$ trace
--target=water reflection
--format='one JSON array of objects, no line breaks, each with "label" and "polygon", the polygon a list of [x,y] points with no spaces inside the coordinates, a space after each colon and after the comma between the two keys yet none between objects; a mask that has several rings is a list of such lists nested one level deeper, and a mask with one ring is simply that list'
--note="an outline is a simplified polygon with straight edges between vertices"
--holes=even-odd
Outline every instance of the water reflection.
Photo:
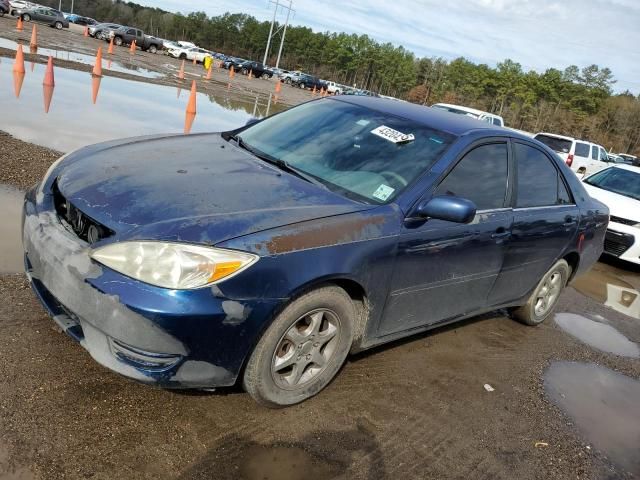
[{"label": "water reflection", "polygon": [[[90,65],[94,65],[95,61],[95,56],[90,54],[86,54],[59,49],[37,47],[30,50],[32,70],[36,54],[54,57],[52,58]],[[107,69],[115,72],[126,73],[146,78],[159,78],[164,77],[164,74],[146,69],[138,66],[131,62],[124,62],[114,61],[108,65]],[[11,40],[0,37],[0,47],[12,50],[17,50],[19,44]]]},{"label": "water reflection", "polygon": [[640,443],[640,382],[621,374],[597,365],[572,362],[555,362],[546,371],[544,381],[545,389],[553,402],[570,416],[586,439],[603,452],[617,465],[633,475],[640,475],[640,457],[638,450]]},{"label": "water reflection", "polygon": [[[20,95],[19,102],[7,95],[8,89],[0,88],[0,111],[12,112],[12,116],[0,115],[0,129],[5,131],[23,140],[65,152],[93,143],[123,137],[159,133],[183,132],[185,128],[185,114],[188,96],[179,94],[177,99],[173,87],[157,85],[111,77],[96,78],[85,72],[56,67],[56,90],[43,90],[42,84],[46,66],[38,63],[34,72],[13,78],[16,96]],[[209,94],[197,93],[198,113],[191,126],[194,132],[218,131],[232,129],[243,125],[254,115],[260,117],[287,108],[283,106],[274,107],[274,103],[267,98],[232,97],[225,94]],[[0,86],[12,82],[11,59],[0,62]],[[46,114],[54,94],[56,106]],[[90,109],[89,97],[95,106]],[[43,111],[41,94],[46,106]]]},{"label": "water reflection", "polygon": [[640,319],[640,293],[632,285],[616,276],[614,273],[604,270],[606,267],[600,264],[596,264],[592,270],[587,274],[577,278],[572,284],[575,289],[601,303],[619,312],[634,318]]}]

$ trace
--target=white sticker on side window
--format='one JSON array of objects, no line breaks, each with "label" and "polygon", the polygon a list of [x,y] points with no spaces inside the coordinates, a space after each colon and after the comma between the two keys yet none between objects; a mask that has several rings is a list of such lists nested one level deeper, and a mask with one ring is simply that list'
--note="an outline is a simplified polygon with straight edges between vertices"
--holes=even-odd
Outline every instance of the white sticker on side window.
[{"label": "white sticker on side window", "polygon": [[373,198],[374,197],[382,201],[386,201],[393,193],[395,189],[391,187],[384,184],[381,184],[373,194]]},{"label": "white sticker on side window", "polygon": [[415,140],[414,134],[405,134],[386,126],[383,125],[371,131],[371,133],[393,143],[406,143]]}]

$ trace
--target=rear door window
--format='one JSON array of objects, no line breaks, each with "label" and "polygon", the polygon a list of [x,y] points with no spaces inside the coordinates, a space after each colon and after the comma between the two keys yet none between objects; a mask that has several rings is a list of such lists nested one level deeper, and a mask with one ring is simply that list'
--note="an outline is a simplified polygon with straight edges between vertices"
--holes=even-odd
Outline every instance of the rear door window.
[{"label": "rear door window", "polygon": [[515,152],[518,172],[517,189],[517,198],[516,207],[521,208],[551,206],[566,203],[571,203],[570,196],[560,177],[558,171],[551,161],[544,153],[537,149],[520,143],[515,143]]},{"label": "rear door window", "polygon": [[490,210],[504,207],[507,189],[508,171],[508,156],[506,143],[493,144],[480,146],[467,153],[441,183],[436,190],[435,195],[453,195],[468,199],[474,202],[478,210]]},{"label": "rear door window", "polygon": [[593,145],[591,147],[591,158],[595,160],[598,160],[599,158],[599,150],[597,146]]},{"label": "rear door window", "polygon": [[576,142],[575,151],[575,155],[578,156],[588,158],[589,156],[589,145],[584,143],[578,142]]}]

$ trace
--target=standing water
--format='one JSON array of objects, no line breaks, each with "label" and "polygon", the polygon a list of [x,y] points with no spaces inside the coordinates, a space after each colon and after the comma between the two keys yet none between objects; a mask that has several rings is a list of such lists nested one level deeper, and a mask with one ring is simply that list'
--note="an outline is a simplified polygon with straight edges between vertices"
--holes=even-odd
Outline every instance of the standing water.
[{"label": "standing water", "polygon": [[9,186],[0,185],[0,274],[7,273],[16,273],[23,270],[22,252],[21,227],[21,214],[23,198],[23,193]]},{"label": "standing water", "polygon": [[[161,133],[183,133],[185,123],[185,112],[188,101],[191,84],[186,82],[180,87],[164,86],[105,76],[98,83],[89,73],[61,68],[55,68],[55,86],[49,112],[45,114],[42,83],[46,66],[38,63],[32,73],[28,68],[18,99],[14,94],[13,87],[12,59],[0,58],[0,114],[0,129],[22,140],[65,152],[90,144],[118,138]],[[266,116],[286,107],[272,103],[271,98],[239,98],[235,91],[228,94],[214,95],[197,94],[197,113],[191,132],[211,132],[227,130],[243,126],[250,118]],[[99,90],[93,91],[97,83]]]}]

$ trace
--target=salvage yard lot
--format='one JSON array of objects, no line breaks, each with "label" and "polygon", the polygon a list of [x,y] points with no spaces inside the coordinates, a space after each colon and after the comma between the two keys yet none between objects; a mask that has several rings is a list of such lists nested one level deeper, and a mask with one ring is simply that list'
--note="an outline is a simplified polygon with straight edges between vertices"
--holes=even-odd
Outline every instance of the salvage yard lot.
[{"label": "salvage yard lot", "polygon": [[[36,299],[22,274],[0,274],[0,479],[110,479],[114,478],[231,479],[373,479],[392,478],[539,479],[585,479],[632,478],[640,473],[638,444],[595,443],[576,422],[550,401],[544,382],[545,371],[554,361],[593,362],[638,380],[640,376],[640,360],[598,351],[566,333],[551,319],[535,329],[521,325],[499,311],[352,357],[329,388],[307,402],[282,410],[264,410],[237,387],[212,392],[166,391],[131,382],[99,366],[81,347],[57,330]],[[557,311],[578,314],[612,326],[633,342],[640,343],[640,321],[603,305],[630,301],[608,294],[608,283],[623,284],[628,292],[640,290],[639,270],[611,261],[596,265],[596,272],[563,294]],[[38,180],[58,154],[0,133],[0,182],[23,190]],[[90,53],[103,43],[72,32],[42,31],[42,46]],[[179,62],[164,56],[138,53],[134,60],[138,66],[169,75],[144,81],[175,86],[177,80],[171,76]],[[274,82],[238,78],[227,94],[233,100],[250,94],[267,95],[273,91]],[[15,33],[12,19],[0,19],[0,36],[28,42],[28,32]],[[312,97],[309,93],[283,86],[283,102],[291,106]],[[203,85],[204,90],[226,91],[226,72],[216,72],[215,82]],[[89,70],[88,65],[66,62],[67,67]],[[191,72],[203,75],[201,67],[188,66]],[[13,95],[3,84],[0,95]],[[595,416],[607,414],[604,404]],[[124,49],[116,55],[129,60]],[[623,411],[614,420],[625,420]],[[12,52],[0,49],[4,57]],[[602,439],[612,432],[602,431]]]}]

